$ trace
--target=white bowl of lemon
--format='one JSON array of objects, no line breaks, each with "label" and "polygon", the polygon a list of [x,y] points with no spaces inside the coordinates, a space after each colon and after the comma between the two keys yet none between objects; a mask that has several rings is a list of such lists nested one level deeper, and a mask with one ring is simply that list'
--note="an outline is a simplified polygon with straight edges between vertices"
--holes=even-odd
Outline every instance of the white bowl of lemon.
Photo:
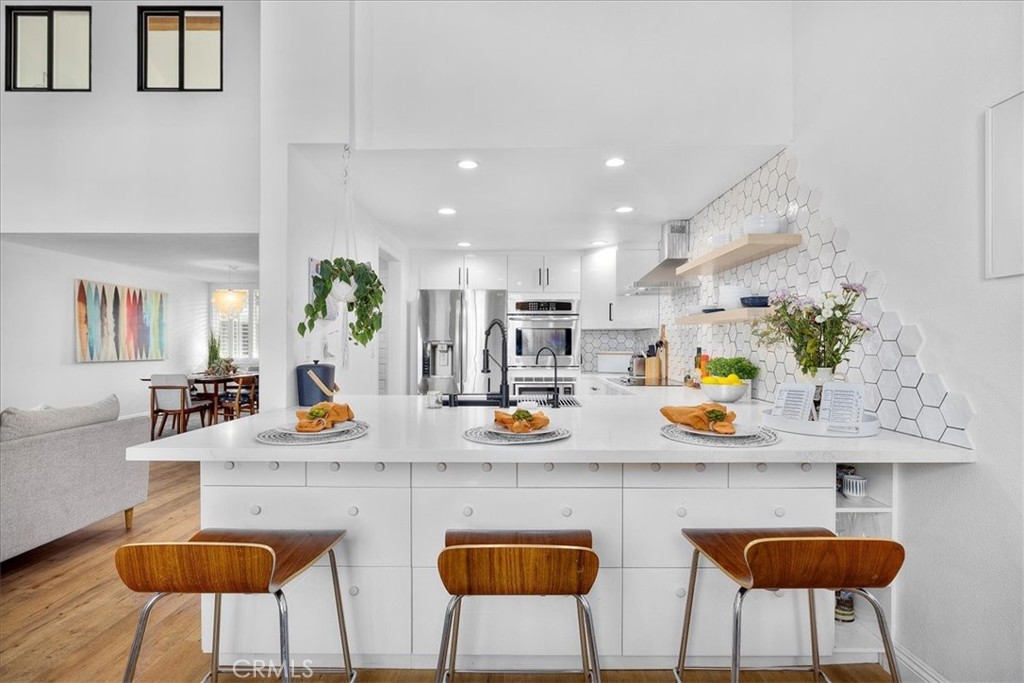
[{"label": "white bowl of lemon", "polygon": [[710,400],[728,404],[739,400],[747,393],[748,385],[734,373],[726,377],[710,376],[701,379],[701,389]]}]

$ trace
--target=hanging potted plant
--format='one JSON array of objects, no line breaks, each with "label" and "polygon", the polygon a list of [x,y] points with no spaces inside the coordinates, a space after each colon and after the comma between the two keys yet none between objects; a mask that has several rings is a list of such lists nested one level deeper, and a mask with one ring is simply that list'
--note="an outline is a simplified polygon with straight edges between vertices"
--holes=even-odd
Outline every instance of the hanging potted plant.
[{"label": "hanging potted plant", "polygon": [[338,300],[346,306],[348,311],[355,314],[355,320],[349,323],[349,331],[351,338],[365,347],[381,328],[383,315],[382,308],[385,290],[378,276],[369,263],[361,262],[346,258],[321,261],[318,271],[312,278],[313,300],[304,307],[306,319],[298,324],[298,333],[303,336],[314,328],[316,320],[328,318],[328,297]]}]

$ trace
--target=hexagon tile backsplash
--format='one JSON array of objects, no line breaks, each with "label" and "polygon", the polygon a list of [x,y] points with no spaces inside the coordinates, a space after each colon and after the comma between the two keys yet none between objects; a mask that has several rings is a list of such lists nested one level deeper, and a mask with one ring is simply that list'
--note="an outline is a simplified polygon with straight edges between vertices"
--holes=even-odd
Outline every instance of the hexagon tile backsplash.
[{"label": "hexagon tile backsplash", "polygon": [[670,375],[680,380],[689,371],[697,345],[713,356],[745,356],[761,366],[763,371],[752,386],[756,397],[772,401],[778,384],[795,380],[796,361],[789,349],[762,349],[753,343],[749,324],[708,325],[679,325],[672,322],[684,315],[688,306],[715,304],[717,287],[722,284],[748,285],[754,295],[766,295],[778,289],[794,289],[798,294],[816,297],[837,289],[843,281],[862,282],[868,290],[858,312],[875,327],[852,351],[838,370],[850,381],[865,383],[867,409],[877,414],[883,428],[967,448],[973,448],[967,429],[974,413],[965,395],[948,392],[941,376],[924,371],[917,356],[925,338],[917,325],[907,324],[898,312],[886,310],[880,301],[887,285],[880,271],[868,272],[850,252],[851,233],[821,211],[822,191],[797,181],[797,160],[784,150],[702,209],[690,220],[692,257],[710,250],[709,237],[727,232],[739,238],[746,215],[775,211],[782,217],[785,231],[803,236],[799,246],[712,276],[699,276],[701,287],[675,290],[670,296],[660,296],[661,319],[669,321]]}]

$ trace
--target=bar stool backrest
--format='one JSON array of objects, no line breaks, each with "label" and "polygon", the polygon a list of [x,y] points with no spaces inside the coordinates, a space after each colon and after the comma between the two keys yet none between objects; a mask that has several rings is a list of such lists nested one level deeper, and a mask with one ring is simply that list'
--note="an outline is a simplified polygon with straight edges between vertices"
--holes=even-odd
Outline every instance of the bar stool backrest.
[{"label": "bar stool backrest", "polygon": [[181,543],[141,543],[124,545],[115,552],[115,564],[121,579],[131,590],[138,592],[173,593],[270,593],[276,560],[275,553],[270,547],[262,544],[185,542]]},{"label": "bar stool backrest", "polygon": [[599,562],[597,554],[589,548],[569,546],[508,544],[448,546],[438,556],[438,570],[444,586],[451,595],[584,595],[588,593],[597,577]]},{"label": "bar stool backrest", "polygon": [[791,537],[787,538],[769,538],[752,541],[746,547],[744,553],[750,572],[751,588],[769,589],[800,588],[838,589],[845,588],[879,588],[887,586],[893,581],[904,561],[905,553],[902,545],[890,539],[830,537]]},{"label": "bar stool backrest", "polygon": [[445,546],[484,544],[514,544],[575,546],[589,548],[593,548],[592,533],[589,529],[561,530],[492,530],[470,529],[448,529],[445,536]]}]

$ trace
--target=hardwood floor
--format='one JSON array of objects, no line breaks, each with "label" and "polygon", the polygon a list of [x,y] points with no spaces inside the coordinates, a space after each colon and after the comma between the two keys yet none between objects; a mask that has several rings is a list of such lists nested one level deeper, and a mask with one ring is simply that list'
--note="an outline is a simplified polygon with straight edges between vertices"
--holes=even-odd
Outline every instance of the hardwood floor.
[{"label": "hardwood floor", "polygon": [[[185,540],[199,529],[199,476],[197,463],[152,463],[149,500],[136,509],[133,531],[125,531],[120,513],[56,541],[0,564],[0,679],[5,683],[94,683],[121,681],[138,614],[147,597],[130,591],[119,581],[112,562],[115,549],[125,542]],[[208,668],[208,656],[200,652],[198,596],[173,595],[165,598],[153,612],[135,680],[140,683],[192,683],[200,680]],[[825,666],[834,683],[879,682],[890,680],[878,665]],[[579,682],[581,675],[459,675],[459,683]],[[400,670],[360,670],[360,683],[426,683],[433,680],[433,672]],[[605,683],[671,683],[674,679],[669,671],[607,671],[604,676]],[[744,671],[745,683],[783,683],[812,680],[812,674],[788,671]],[[729,672],[696,670],[686,678],[693,683],[727,682]],[[294,681],[341,682],[343,675],[320,675],[309,678],[294,677]],[[226,676],[220,680],[240,681],[269,680],[251,675],[245,678]]]}]

